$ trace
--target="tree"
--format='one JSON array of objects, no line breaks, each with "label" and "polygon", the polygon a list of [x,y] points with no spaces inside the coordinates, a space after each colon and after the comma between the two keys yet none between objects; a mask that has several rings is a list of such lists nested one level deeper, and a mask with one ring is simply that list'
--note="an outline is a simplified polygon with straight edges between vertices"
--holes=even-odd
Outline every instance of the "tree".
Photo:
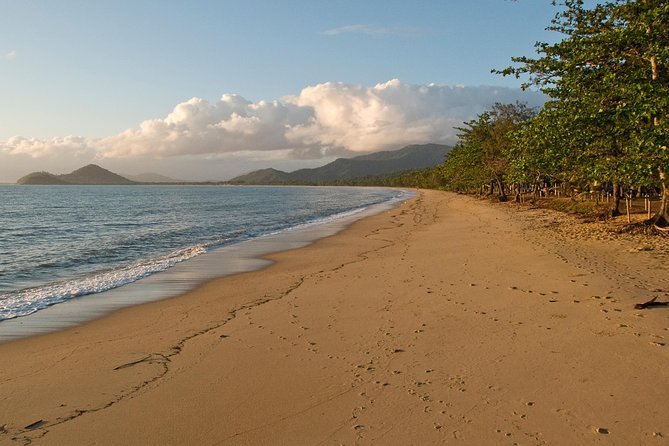
[{"label": "tree", "polygon": [[448,189],[460,192],[467,192],[478,191],[481,187],[481,185],[487,183],[487,179],[484,174],[481,161],[481,153],[478,145],[472,144],[465,144],[461,139],[448,154],[445,161],[440,170],[445,184]]},{"label": "tree", "polygon": [[534,110],[523,103],[507,104],[495,103],[490,110],[483,113],[476,119],[465,123],[466,127],[458,128],[460,141],[449,154],[442,171],[447,182],[454,189],[468,189],[486,184],[490,187],[489,194],[493,194],[497,189],[500,201],[507,201],[507,183],[506,178],[509,161],[508,154],[513,145],[513,132],[517,130],[534,115]]},{"label": "tree", "polygon": [[582,139],[568,133],[571,129],[569,125],[572,115],[557,104],[553,106],[546,104],[540,112],[518,131],[513,134],[514,143],[508,152],[509,160],[508,177],[510,181],[519,184],[531,184],[535,193],[542,183],[555,183],[572,184],[577,183],[585,176],[582,171],[583,164],[571,156],[574,151],[570,144],[574,141]]},{"label": "tree", "polygon": [[634,84],[620,88],[629,100],[628,116],[634,125],[633,143],[638,148],[635,161],[638,167],[657,174],[662,191],[662,199],[660,208],[655,217],[655,223],[666,225],[669,221],[669,149],[669,73],[669,2],[665,0],[640,0],[623,2],[615,10],[615,17],[625,25],[619,57],[625,57],[636,69],[637,75]]},{"label": "tree", "polygon": [[[540,115],[543,122],[528,127],[545,129],[551,125],[544,120],[548,115],[571,116],[571,120],[559,119],[561,128],[554,128],[549,134],[562,135],[560,144],[569,152],[569,158],[582,161],[584,179],[628,185],[660,185],[662,190],[662,204],[655,218],[655,222],[666,222],[669,209],[669,153],[667,149],[667,115],[669,111],[669,6],[667,0],[616,0],[597,5],[591,9],[584,8],[582,0],[565,0],[549,28],[565,35],[564,39],[554,44],[536,43],[538,58],[518,57],[512,59],[516,65],[497,72],[506,75],[530,75],[524,89],[534,84],[551,98]],[[524,142],[540,139],[537,135],[524,134]]]}]

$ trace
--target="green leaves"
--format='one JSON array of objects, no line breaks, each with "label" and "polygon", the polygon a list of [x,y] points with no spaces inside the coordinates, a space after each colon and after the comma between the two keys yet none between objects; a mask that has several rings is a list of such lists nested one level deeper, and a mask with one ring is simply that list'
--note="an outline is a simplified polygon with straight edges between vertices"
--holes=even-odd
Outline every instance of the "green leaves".
[{"label": "green leaves", "polygon": [[[662,186],[665,195],[669,189],[662,175],[669,170],[669,80],[669,2],[665,0],[616,0],[600,3],[587,10],[581,0],[565,0],[558,5],[560,9],[548,28],[564,35],[563,39],[553,44],[540,42],[535,45],[536,57],[512,57],[514,65],[495,72],[503,75],[528,76],[529,80],[523,87],[535,86],[551,98],[536,117],[514,134],[512,147],[506,149],[508,160],[506,174],[512,181],[527,181],[538,176],[575,180],[592,184],[611,181],[633,186]],[[666,204],[662,212],[667,213]]]},{"label": "green leaves", "polygon": [[497,184],[498,190],[501,196],[505,196],[505,186],[510,160],[509,154],[513,152],[514,146],[513,134],[517,131],[536,113],[524,103],[508,104],[496,103],[490,110],[483,113],[476,119],[465,123],[466,127],[460,128],[460,141],[449,154],[442,169],[442,173],[447,184],[453,189],[463,191],[477,189],[483,184]]}]

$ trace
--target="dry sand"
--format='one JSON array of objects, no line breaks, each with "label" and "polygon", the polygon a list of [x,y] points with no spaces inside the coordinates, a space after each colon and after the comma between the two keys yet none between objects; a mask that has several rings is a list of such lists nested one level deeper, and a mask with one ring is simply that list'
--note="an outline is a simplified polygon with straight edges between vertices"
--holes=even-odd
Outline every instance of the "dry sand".
[{"label": "dry sand", "polygon": [[452,194],[429,191],[389,212],[361,220],[345,231],[305,248],[270,256],[278,262],[265,270],[215,280],[184,296],[125,309],[81,327],[0,345],[0,444],[111,445],[335,445],[344,444],[415,445],[440,444],[487,445],[667,445],[669,431],[669,307],[635,310],[633,305],[658,295],[661,302],[669,300],[666,241],[649,246],[635,239],[600,240],[569,228],[558,214],[546,211],[514,211]]}]

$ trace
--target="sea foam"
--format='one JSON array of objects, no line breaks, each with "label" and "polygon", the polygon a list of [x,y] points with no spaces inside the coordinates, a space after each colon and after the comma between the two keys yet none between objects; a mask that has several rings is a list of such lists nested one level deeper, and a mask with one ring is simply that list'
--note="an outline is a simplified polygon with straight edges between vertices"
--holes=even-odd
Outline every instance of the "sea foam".
[{"label": "sea foam", "polygon": [[166,256],[158,258],[138,261],[126,266],[102,271],[82,277],[62,282],[58,282],[5,294],[0,295],[0,321],[28,315],[46,307],[74,298],[105,291],[131,283],[158,272],[164,271],[178,263],[192,258],[206,252],[206,247],[202,245],[196,246],[176,251]]}]

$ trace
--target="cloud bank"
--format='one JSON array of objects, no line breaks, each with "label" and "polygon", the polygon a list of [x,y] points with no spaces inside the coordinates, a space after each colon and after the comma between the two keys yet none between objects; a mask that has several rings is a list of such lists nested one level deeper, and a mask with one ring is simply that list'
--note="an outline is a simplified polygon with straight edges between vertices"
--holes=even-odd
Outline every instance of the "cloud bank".
[{"label": "cloud bank", "polygon": [[44,140],[17,136],[0,143],[0,154],[7,156],[80,160],[129,159],[167,159],[181,157],[192,159],[309,159],[399,148],[407,144],[432,142],[451,144],[456,142],[457,131],[453,128],[483,112],[496,102],[508,103],[520,100],[539,106],[544,100],[540,94],[502,87],[479,86],[475,87],[408,84],[395,79],[371,87],[329,82],[306,87],[297,95],[284,97],[279,100],[251,102],[238,95],[225,94],[216,102],[193,98],[179,104],[164,118],[147,120],[117,135],[95,139],[71,136]]}]

